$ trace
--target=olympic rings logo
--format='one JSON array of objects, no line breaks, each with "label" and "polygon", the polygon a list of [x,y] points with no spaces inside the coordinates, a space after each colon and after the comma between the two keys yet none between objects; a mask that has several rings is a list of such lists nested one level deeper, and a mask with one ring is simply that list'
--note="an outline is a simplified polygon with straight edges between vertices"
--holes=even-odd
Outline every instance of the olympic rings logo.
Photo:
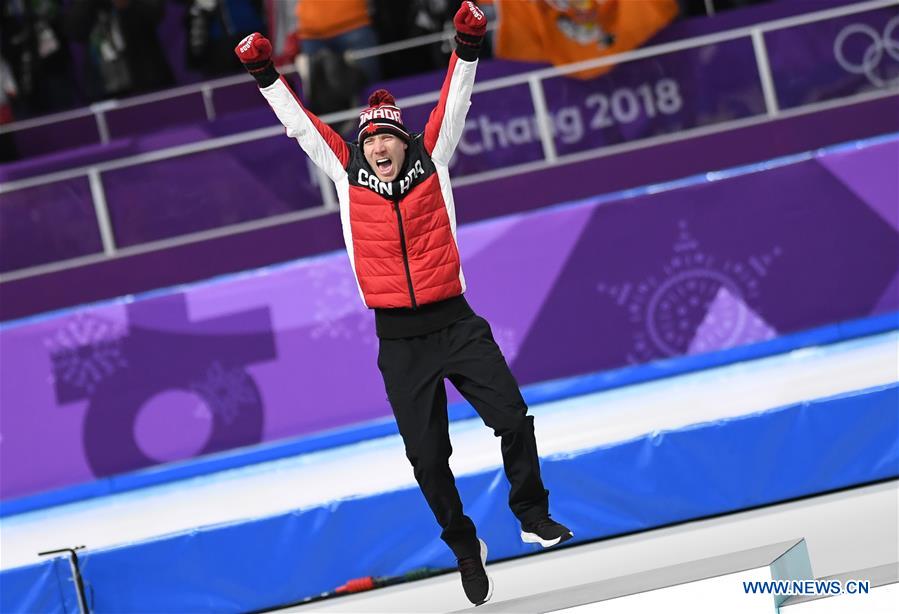
[{"label": "olympic rings logo", "polygon": [[[878,71],[885,54],[895,62],[899,62],[899,40],[893,37],[899,27],[899,14],[887,22],[882,35],[869,25],[856,23],[845,27],[841,30],[835,39],[833,49],[836,60],[843,69],[852,74],[863,75],[876,87],[888,87],[899,83],[899,77],[885,80],[882,76],[884,70]],[[860,59],[850,59],[846,57],[846,44],[848,39],[854,36],[861,36],[870,40],[870,44],[866,48]]]}]

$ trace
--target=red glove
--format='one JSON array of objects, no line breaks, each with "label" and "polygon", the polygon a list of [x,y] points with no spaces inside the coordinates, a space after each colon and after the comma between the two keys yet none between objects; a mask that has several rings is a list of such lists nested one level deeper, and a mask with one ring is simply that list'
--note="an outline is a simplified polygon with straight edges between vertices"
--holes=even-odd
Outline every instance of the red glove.
[{"label": "red glove", "polygon": [[462,3],[453,20],[456,31],[460,34],[478,38],[483,37],[486,33],[487,23],[487,19],[484,13],[472,0],[467,0]]},{"label": "red glove", "polygon": [[271,62],[272,50],[272,46],[270,41],[259,33],[257,32],[244,38],[235,48],[235,53],[248,71],[254,73],[264,70]]},{"label": "red glove", "polygon": [[482,10],[471,0],[467,0],[462,3],[453,20],[456,31],[456,53],[459,58],[466,61],[473,61],[477,59],[483,39],[486,33],[487,19]]}]

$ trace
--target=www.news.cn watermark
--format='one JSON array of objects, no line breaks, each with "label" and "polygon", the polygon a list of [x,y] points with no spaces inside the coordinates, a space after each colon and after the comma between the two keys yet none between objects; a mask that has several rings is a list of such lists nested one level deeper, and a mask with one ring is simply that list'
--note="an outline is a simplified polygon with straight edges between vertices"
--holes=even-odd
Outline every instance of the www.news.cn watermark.
[{"label": "www.news.cn watermark", "polygon": [[794,581],[743,581],[743,587],[745,594],[767,594],[791,596],[800,595],[831,595],[854,594],[868,594],[870,589],[869,580],[848,580],[844,583],[839,580],[818,581],[812,580]]}]

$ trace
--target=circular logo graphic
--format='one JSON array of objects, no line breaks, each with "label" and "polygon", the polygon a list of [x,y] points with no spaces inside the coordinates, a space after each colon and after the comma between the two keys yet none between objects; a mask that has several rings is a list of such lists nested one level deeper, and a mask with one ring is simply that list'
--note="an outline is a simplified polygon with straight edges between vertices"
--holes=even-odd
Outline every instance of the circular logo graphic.
[{"label": "circular logo graphic", "polygon": [[623,280],[613,283],[599,282],[596,291],[607,295],[627,311],[629,324],[633,331],[633,346],[626,359],[632,363],[642,363],[657,359],[718,350],[769,338],[776,332],[752,306],[758,297],[760,280],[767,275],[769,268],[782,251],[777,245],[768,252],[752,254],[738,260],[704,253],[698,241],[691,236],[685,219],[677,222],[678,236],[672,246],[673,255],[661,264],[659,271],[640,279]]},{"label": "circular logo graphic", "polygon": [[[659,350],[670,356],[680,355],[688,347],[697,327],[706,317],[709,307],[715,300],[722,286],[736,298],[742,298],[742,293],[728,276],[710,269],[692,269],[678,273],[664,281],[651,296],[647,308],[647,327],[650,338]],[[745,311],[735,307],[741,303],[732,302],[727,304],[727,313],[719,314],[715,329],[716,337],[720,337],[724,346],[731,344],[743,329],[746,317]]]},{"label": "circular logo graphic", "polygon": [[846,26],[839,32],[834,41],[833,51],[838,64],[846,71],[852,74],[863,75],[876,87],[888,87],[899,83],[899,75],[889,76],[889,72],[895,73],[899,68],[899,41],[895,38],[899,32],[899,14],[888,21],[882,33],[867,24],[856,23]]}]

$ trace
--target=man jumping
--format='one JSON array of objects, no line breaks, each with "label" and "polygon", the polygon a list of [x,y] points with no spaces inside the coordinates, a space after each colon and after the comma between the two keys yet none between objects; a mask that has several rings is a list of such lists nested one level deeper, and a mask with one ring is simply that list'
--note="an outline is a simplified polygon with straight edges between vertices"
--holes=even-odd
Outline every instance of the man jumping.
[{"label": "man jumping", "polygon": [[465,595],[476,606],[489,600],[494,585],[485,570],[487,548],[463,508],[448,461],[452,451],[448,430],[447,403],[444,379],[449,379],[500,439],[504,468],[510,484],[509,506],[521,524],[521,539],[548,548],[572,538],[571,530],[549,518],[548,492],[542,483],[533,424],[517,384],[485,320],[474,313],[463,296],[466,288],[456,240],[456,221],[448,165],[463,130],[475,76],[477,59],[487,24],[484,14],[472,1],[464,1],[454,18],[457,48],[452,55],[439,99],[422,133],[410,133],[392,96],[384,89],[374,92],[360,116],[357,142],[348,142],[306,109],[271,62],[272,44],[258,33],[246,37],[235,50],[288,133],[336,185],[346,249],[365,305],[374,310],[379,344],[378,366],[416,479],[442,530],[441,537],[457,557]]}]

